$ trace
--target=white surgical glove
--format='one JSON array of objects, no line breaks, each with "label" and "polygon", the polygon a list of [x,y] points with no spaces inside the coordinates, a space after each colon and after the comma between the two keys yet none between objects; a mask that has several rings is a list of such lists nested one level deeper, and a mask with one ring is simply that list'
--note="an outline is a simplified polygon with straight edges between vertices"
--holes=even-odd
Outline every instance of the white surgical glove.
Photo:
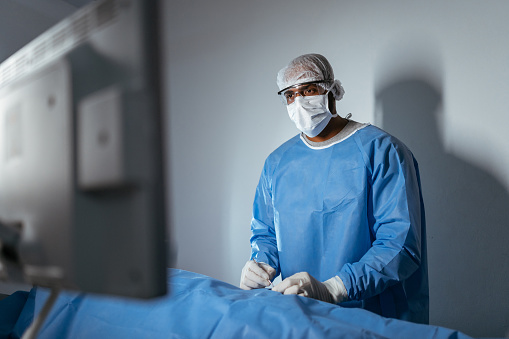
[{"label": "white surgical glove", "polygon": [[323,283],[331,294],[334,300],[334,303],[337,304],[348,300],[348,294],[343,282],[338,276],[335,276],[331,278],[323,282]]},{"label": "white surgical glove", "polygon": [[335,304],[346,300],[347,296],[346,290],[341,280],[337,277],[332,278],[323,283],[320,282],[306,272],[299,272],[285,279],[279,284],[275,286],[272,290],[282,293],[286,295],[291,294],[295,294]]},{"label": "white surgical glove", "polygon": [[245,265],[242,271],[240,284],[240,288],[246,290],[261,288],[266,288],[264,287],[271,285],[271,280],[275,277],[276,270],[269,265],[265,263],[257,262],[253,260],[249,260]]}]

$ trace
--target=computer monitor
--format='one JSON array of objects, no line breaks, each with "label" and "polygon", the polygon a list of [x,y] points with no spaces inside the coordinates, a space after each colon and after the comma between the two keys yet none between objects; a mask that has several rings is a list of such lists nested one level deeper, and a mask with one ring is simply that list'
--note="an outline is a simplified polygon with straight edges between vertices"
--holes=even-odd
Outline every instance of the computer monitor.
[{"label": "computer monitor", "polygon": [[17,283],[27,283],[46,287],[142,298],[164,295],[166,291],[167,234],[164,173],[163,120],[161,97],[159,50],[158,0],[104,0],[91,3],[47,31],[0,64],[0,280]]}]

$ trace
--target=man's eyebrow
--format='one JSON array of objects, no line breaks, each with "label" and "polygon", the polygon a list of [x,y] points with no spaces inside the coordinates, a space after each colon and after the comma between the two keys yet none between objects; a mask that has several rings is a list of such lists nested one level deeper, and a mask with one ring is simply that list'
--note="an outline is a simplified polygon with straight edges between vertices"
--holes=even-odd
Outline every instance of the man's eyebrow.
[{"label": "man's eyebrow", "polygon": [[299,90],[297,89],[299,88],[291,88],[287,90],[283,93],[293,92],[291,93],[293,93]]},{"label": "man's eyebrow", "polygon": [[293,90],[306,89],[312,86],[316,87],[316,85],[314,84],[304,84],[294,87],[288,89],[287,91]]}]

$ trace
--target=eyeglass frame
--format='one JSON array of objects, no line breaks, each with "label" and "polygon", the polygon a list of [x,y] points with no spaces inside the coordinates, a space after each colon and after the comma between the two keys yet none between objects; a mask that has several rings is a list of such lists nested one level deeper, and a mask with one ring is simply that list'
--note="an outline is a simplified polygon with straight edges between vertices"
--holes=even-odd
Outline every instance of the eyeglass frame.
[{"label": "eyeglass frame", "polygon": [[[317,81],[312,81],[300,83],[290,86],[287,87],[277,92],[278,96],[280,96],[284,104],[288,105],[287,99],[282,97],[281,94],[284,94],[287,90],[301,86],[309,85],[311,84],[330,83],[332,84],[335,81],[331,80],[315,80]],[[328,90],[324,88],[325,91],[328,92]],[[302,95],[304,94],[300,93],[301,96],[304,96]]]},{"label": "eyeglass frame", "polygon": [[280,95],[285,91],[292,88],[304,85],[312,84],[325,83],[332,83],[335,81],[333,80],[319,80],[315,81],[312,81],[300,83],[293,85],[287,87],[277,92],[277,95]]}]

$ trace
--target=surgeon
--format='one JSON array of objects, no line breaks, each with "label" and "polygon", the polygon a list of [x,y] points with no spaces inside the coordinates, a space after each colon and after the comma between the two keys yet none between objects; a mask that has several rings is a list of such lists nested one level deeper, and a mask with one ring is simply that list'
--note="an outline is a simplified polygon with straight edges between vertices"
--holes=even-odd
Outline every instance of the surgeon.
[{"label": "surgeon", "polygon": [[279,273],[283,280],[272,290],[288,295],[299,295],[349,307],[360,307],[383,316],[428,324],[428,283],[424,210],[417,163],[411,152],[402,142],[380,129],[367,123],[360,123],[337,114],[336,102],[342,99],[344,90],[340,82],[335,79],[332,67],[324,56],[317,54],[307,54],[295,58],[277,74],[278,93],[300,133],[280,146],[266,159],[255,195],[251,228],[251,257],[242,270],[240,287],[244,289],[266,288]]}]

